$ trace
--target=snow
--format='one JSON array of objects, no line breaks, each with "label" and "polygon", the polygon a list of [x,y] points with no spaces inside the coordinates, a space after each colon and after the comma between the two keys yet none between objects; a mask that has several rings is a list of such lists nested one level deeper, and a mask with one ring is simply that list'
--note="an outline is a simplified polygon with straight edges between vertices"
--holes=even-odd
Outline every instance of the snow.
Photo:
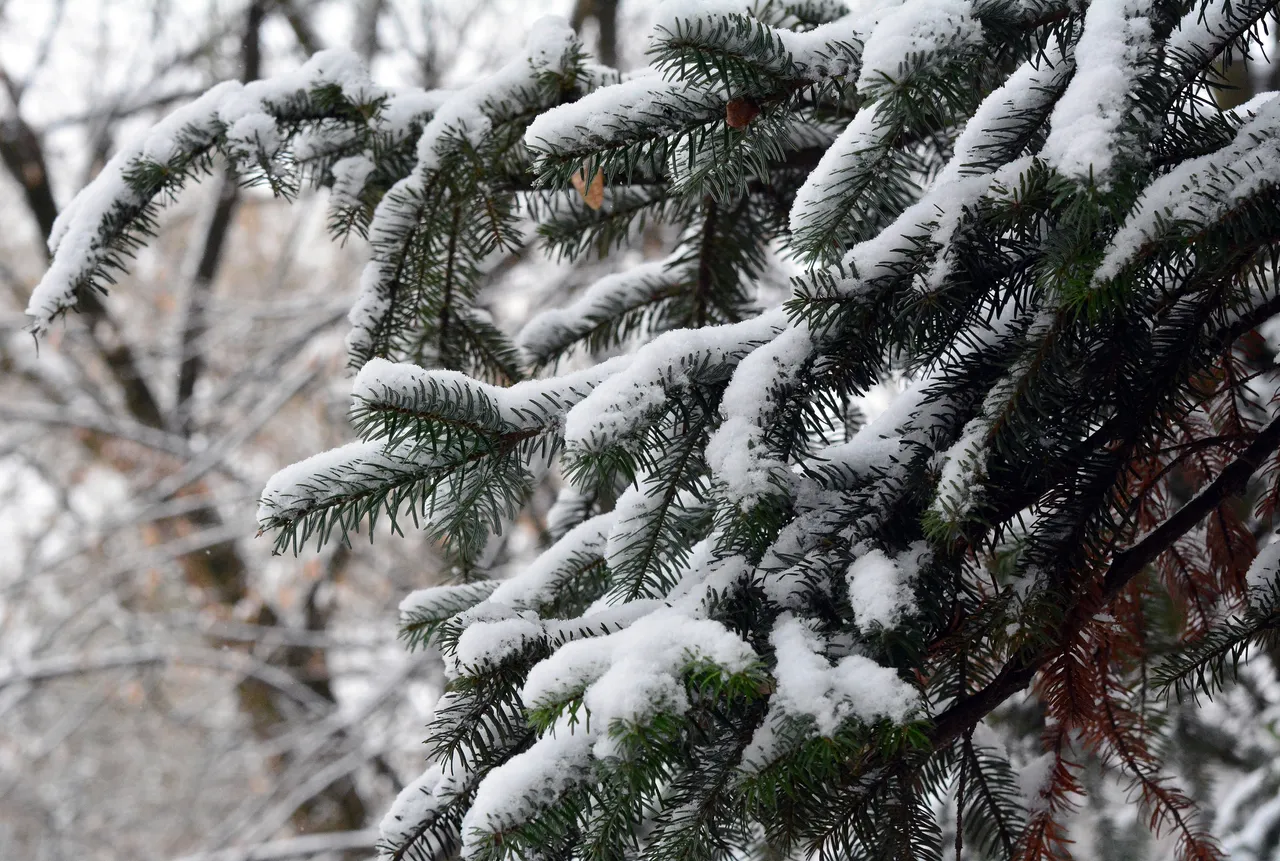
[{"label": "snow", "polygon": [[1044,795],[1049,790],[1056,761],[1056,755],[1050,750],[1028,761],[1017,770],[1018,783],[1026,809],[1030,812],[1044,809],[1048,803]]},{"label": "snow", "polygon": [[982,720],[973,726],[971,741],[974,747],[978,749],[986,749],[992,751],[1005,758],[1008,756],[1008,745],[986,720]]},{"label": "snow", "polygon": [[1246,582],[1250,591],[1264,594],[1280,588],[1278,580],[1280,576],[1280,540],[1273,534],[1269,542],[1261,547],[1246,573]]},{"label": "snow", "polygon": [[559,540],[512,577],[502,582],[490,597],[491,601],[519,609],[534,609],[553,600],[558,587],[567,576],[571,576],[583,560],[603,557],[606,541],[616,519],[616,513],[611,511],[591,518],[571,529]]},{"label": "snow", "polygon": [[[431,819],[434,814],[467,789],[476,776],[458,761],[442,760],[431,765],[416,779],[401,790],[379,826],[381,842],[392,850],[421,835],[421,824]],[[388,857],[391,853],[386,851],[381,857]]]},{"label": "snow", "polygon": [[936,495],[931,507],[936,512],[951,518],[963,518],[983,489],[979,481],[984,470],[986,439],[991,424],[983,417],[978,417],[966,424],[958,440],[944,455]]},{"label": "snow", "polygon": [[348,99],[361,104],[379,96],[357,56],[345,51],[321,51],[300,68],[269,79],[243,84],[234,81],[222,82],[191,103],[170,113],[139,137],[121,147],[93,181],[62,212],[51,231],[49,247],[55,258],[32,294],[27,309],[35,333],[46,331],[56,316],[76,306],[76,291],[109,260],[109,220],[115,212],[139,208],[148,202],[126,180],[126,176],[144,165],[167,165],[176,170],[185,159],[214,145],[225,131],[228,156],[251,163],[274,157],[284,143],[274,116],[290,98],[324,85],[337,85]]},{"label": "snow", "polygon": [[[859,22],[853,15],[846,15],[805,32],[779,27],[768,27],[771,36],[782,48],[793,67],[785,70],[801,79],[815,82],[831,77],[848,75],[857,72],[858,50],[862,42],[854,25]],[[653,13],[655,31],[651,41],[651,51],[657,51],[669,34],[693,31],[712,32],[714,27],[728,16],[755,18],[758,25],[769,26],[760,17],[766,13],[780,11],[768,8],[768,4],[735,2],[731,0],[704,0],[697,2],[686,0],[664,0]],[[729,30],[722,33],[721,44],[729,51],[746,51],[757,36],[755,32],[737,40]]]},{"label": "snow", "polygon": [[987,172],[979,166],[991,158],[983,152],[999,145],[1010,132],[1018,127],[1026,114],[1041,110],[1050,103],[1058,85],[1075,68],[1069,60],[1064,59],[1056,42],[1051,42],[1041,55],[1024,63],[983,100],[955,141],[953,156],[939,174],[935,186],[944,186],[960,179],[962,175]]},{"label": "snow", "polygon": [[414,125],[422,122],[438,111],[443,104],[455,94],[446,90],[432,90],[426,91],[414,88],[391,89],[375,120],[375,128],[382,133],[398,139],[407,136]]},{"label": "snow", "polygon": [[[875,101],[900,85],[911,68],[934,62],[936,54],[951,54],[982,44],[982,30],[969,0],[910,0],[904,4],[890,3],[860,9],[857,27],[868,34],[861,58],[861,67],[856,88],[868,101],[823,155],[798,192],[789,216],[791,233],[799,237],[827,230],[834,218],[849,217],[840,211],[850,203],[845,186],[875,168],[873,163],[891,147],[897,127],[883,103]],[[920,225],[933,210],[941,210],[941,230],[951,227],[962,203],[983,190],[979,184],[964,184],[953,175],[935,186],[932,202],[913,211],[910,226]],[[893,255],[900,233],[891,229],[874,239],[876,256]]]},{"label": "snow", "polygon": [[825,448],[806,464],[809,470],[834,467],[856,476],[864,476],[889,467],[896,462],[909,456],[913,442],[920,440],[919,430],[926,430],[933,411],[928,402],[930,386],[934,381],[928,377],[914,382],[898,395],[876,419],[863,425],[851,439]]},{"label": "snow", "polygon": [[1232,36],[1231,17],[1232,6],[1226,3],[1196,3],[1191,6],[1170,35],[1166,43],[1166,54],[1175,63],[1190,62],[1198,65],[1203,59],[1213,55],[1221,44]]},{"label": "snow", "polygon": [[812,718],[819,734],[826,737],[834,736],[844,722],[853,718],[868,724],[880,719],[902,722],[920,707],[919,694],[897,676],[896,672],[858,654],[847,655],[832,665],[825,656],[822,640],[807,621],[785,613],[775,626],[770,639],[776,658],[774,701],[784,713],[797,717],[806,716]]},{"label": "snow", "polygon": [[1003,165],[992,161],[992,151],[1029,112],[1041,109],[1050,102],[1056,85],[1072,71],[1071,63],[1064,61],[1056,47],[1049,47],[1042,58],[1024,64],[982,102],[957,139],[953,155],[922,198],[910,206],[878,234],[852,247],[842,262],[856,273],[856,278],[841,285],[846,296],[862,290],[866,282],[880,276],[892,276],[927,224],[930,242],[941,249],[921,286],[927,291],[938,290],[951,270],[951,240],[965,212],[993,189],[1012,182],[1032,164],[1030,157],[1022,157]]},{"label": "snow", "polygon": [[548,534],[556,538],[562,537],[575,526],[587,519],[595,507],[595,496],[583,491],[569,483],[565,483],[561,487],[555,501],[547,513],[546,521]]},{"label": "snow", "polygon": [[638,476],[635,481],[624,490],[615,503],[613,511],[613,523],[606,540],[604,557],[611,570],[618,571],[625,567],[635,545],[644,542],[644,537],[659,525],[654,522],[653,514],[660,501],[650,494],[646,487],[649,482],[649,476]]},{"label": "snow", "polygon": [[269,479],[261,495],[257,516],[259,523],[265,526],[278,518],[295,518],[308,511],[332,502],[347,494],[360,492],[375,486],[382,476],[412,467],[415,463],[408,458],[409,447],[389,448],[386,440],[376,439],[347,444],[312,456],[281,469]]},{"label": "snow", "polygon": [[1055,107],[1050,119],[1050,131],[1040,156],[1061,174],[1079,181],[1091,180],[1101,189],[1109,189],[1109,178],[1115,157],[1130,144],[1122,128],[1131,108],[1131,85],[1139,73],[1139,66],[1151,48],[1151,0],[1093,0],[1085,14],[1084,30],[1074,49],[1075,75]]},{"label": "snow", "polygon": [[330,168],[334,179],[330,200],[332,206],[345,208],[361,206],[359,197],[364,191],[368,178],[375,168],[374,162],[370,156],[364,153],[340,159]]},{"label": "snow", "polygon": [[528,822],[540,811],[552,805],[567,791],[587,780],[592,772],[592,746],[596,739],[596,733],[563,717],[527,750],[514,756],[487,774],[479,784],[473,801],[462,822],[462,857],[469,858],[481,853],[487,836],[510,830]]},{"label": "snow", "polygon": [[402,623],[409,621],[414,617],[423,616],[439,617],[446,612],[450,615],[484,600],[500,585],[499,581],[488,580],[456,584],[441,585],[412,591],[402,599],[398,607]]},{"label": "snow", "polygon": [[722,105],[724,99],[710,92],[661,78],[656,69],[647,69],[625,81],[598,89],[573,102],[557,106],[535,118],[526,130],[524,141],[531,150],[558,155],[573,154],[589,149],[603,148],[640,134],[646,138],[679,130],[687,123],[687,114]]},{"label": "snow", "polygon": [[982,44],[982,30],[969,0],[909,0],[901,5],[886,11],[867,39],[862,54],[862,66],[856,85],[857,92],[874,99],[898,86],[911,69],[934,62],[933,55],[943,52],[953,52]]},{"label": "snow", "polygon": [[441,781],[441,768],[437,765],[431,765],[420,776],[408,784],[401,790],[381,821],[379,828],[381,838],[385,843],[398,846],[413,836],[418,826],[429,814],[436,805],[435,791]]},{"label": "snow", "polygon": [[531,94],[538,91],[542,75],[567,72],[566,62],[573,60],[576,37],[564,19],[549,15],[536,21],[531,30],[524,50],[495,73],[460,90],[420,98],[395,109],[387,122],[404,126],[429,112],[430,117],[417,141],[417,161],[411,173],[392,186],[375,209],[368,231],[374,242],[374,258],[365,266],[357,300],[348,317],[352,327],[346,339],[350,354],[365,357],[373,352],[376,334],[391,309],[391,284],[400,272],[395,258],[401,239],[419,222],[414,201],[425,188],[425,177],[443,168],[445,158],[462,146],[477,146],[482,142],[495,119],[511,114],[527,104]]},{"label": "snow", "polygon": [[666,388],[684,386],[692,381],[691,372],[707,366],[732,366],[758,345],[772,338],[785,324],[785,311],[778,309],[743,322],[699,329],[667,332],[635,353],[629,366],[605,380],[566,415],[564,434],[569,448],[592,450],[611,444],[642,425],[648,417],[666,405]]},{"label": "snow", "polygon": [[283,137],[274,117],[264,111],[253,111],[245,113],[229,125],[225,133],[227,145],[230,150],[239,153],[239,159],[249,159],[259,154],[266,159],[274,158],[283,146]]},{"label": "snow", "polygon": [[565,20],[553,15],[538,20],[532,27],[524,52],[491,76],[482,79],[459,91],[439,105],[419,140],[417,172],[438,170],[446,153],[455,147],[459,136],[473,145],[478,145],[490,128],[493,115],[507,112],[523,101],[528,91],[536,87],[541,73],[566,71],[565,61],[570,59],[577,38]]},{"label": "snow", "polygon": [[610,634],[625,628],[654,611],[671,605],[667,602],[656,599],[638,599],[612,606],[600,607],[600,601],[590,607],[583,615],[570,619],[547,619],[546,626],[549,641],[558,646],[567,642]]},{"label": "snow", "polygon": [[[821,558],[826,551],[818,543],[823,536],[838,534],[853,545],[870,538],[883,524],[883,515],[903,490],[908,467],[920,454],[936,453],[949,437],[948,426],[954,415],[953,399],[938,387],[939,377],[927,376],[913,382],[874,419],[861,427],[851,440],[827,447],[799,465],[793,500],[797,515],[783,528],[760,562],[762,588],[778,605],[796,610],[802,605],[805,564],[793,560]],[[1016,318],[1016,308],[1010,302],[990,324],[979,323],[957,339],[959,355],[985,347],[1001,337]],[[856,493],[860,514],[851,523],[844,513],[850,502],[849,493]]]},{"label": "snow", "polygon": [[[292,140],[291,148],[294,160],[298,165],[313,161],[321,161],[341,155],[361,145],[362,132],[348,123],[324,121],[301,129]],[[250,147],[246,147],[242,158],[252,158],[256,161],[258,150]]]},{"label": "snow", "polygon": [[[566,410],[583,398],[597,383],[627,368],[632,359],[622,356],[562,377],[525,381],[506,388],[492,386],[450,370],[426,370],[412,364],[373,359],[364,366],[353,384],[354,398],[370,406],[386,405],[419,412],[425,420],[444,420],[458,414],[459,405],[465,404],[467,421],[495,434],[523,431],[555,433]],[[264,526],[280,518],[294,518],[347,496],[372,491],[392,479],[448,465],[450,454],[414,444],[412,439],[392,445],[388,440],[377,438],[328,450],[279,470],[268,482],[262,494],[257,517]]]},{"label": "snow", "polygon": [[677,254],[660,260],[644,263],[597,280],[577,299],[565,307],[546,310],[533,316],[517,335],[516,342],[528,354],[539,360],[552,355],[569,343],[582,338],[602,321],[616,318],[626,311],[651,303],[655,296],[670,292],[687,280],[681,272],[673,268],[685,255]]},{"label": "snow", "polygon": [[[345,341],[349,355],[359,355],[372,353],[375,335],[391,308],[391,292],[384,289],[386,281],[390,279],[391,273],[381,262],[374,260],[366,264],[362,271],[357,297],[348,314],[349,331]],[[392,205],[388,199],[391,195],[390,191],[379,203],[375,210],[374,221],[378,221],[378,213]],[[405,180],[401,180],[395,187],[401,187]]]},{"label": "snow", "polygon": [[886,628],[896,627],[905,615],[915,612],[916,606],[912,588],[919,565],[918,558],[928,551],[922,541],[913,550],[891,560],[883,551],[873,549],[859,556],[850,566],[847,573],[850,603],[853,608],[855,622],[864,632],[875,626]]},{"label": "snow", "polygon": [[620,356],[574,372],[540,380],[526,380],[507,387],[493,386],[456,371],[441,369],[425,369],[410,363],[398,363],[380,358],[371,359],[362,367],[353,384],[353,398],[371,407],[387,406],[398,409],[407,408],[425,417],[454,415],[463,404],[468,421],[479,424],[484,416],[495,418],[485,428],[495,433],[541,429],[556,423],[562,415],[604,381],[626,369],[632,363],[629,356]]},{"label": "snow", "polygon": [[476,612],[483,609],[498,610],[500,606],[489,602],[461,615],[458,622],[466,626],[458,639],[452,666],[449,671],[451,678],[461,675],[464,668],[469,675],[491,669],[530,645],[543,639],[546,632],[542,624],[532,612],[525,611],[505,618],[484,618],[489,614]]},{"label": "snow", "polygon": [[[621,722],[642,723],[651,716],[661,713],[680,715],[689,709],[689,700],[683,681],[673,672],[643,672],[653,667],[623,661],[613,665],[588,688],[584,696],[584,704],[591,715],[601,726],[612,728],[615,720]],[[626,755],[610,738],[601,738],[594,748],[595,757],[602,760]]]},{"label": "snow", "polygon": [[895,274],[895,265],[903,262],[915,244],[912,240],[926,232],[931,240],[942,248],[925,285],[926,289],[938,289],[948,271],[951,239],[966,209],[972,206],[989,191],[998,174],[985,174],[958,178],[936,183],[924,197],[904,210],[896,219],[873,237],[857,244],[846,253],[843,263],[856,273],[856,278],[839,285],[844,295],[852,295],[860,291],[868,280]]},{"label": "snow", "polygon": [[845,129],[826,150],[797,193],[789,217],[790,231],[800,237],[809,231],[817,229],[835,214],[844,199],[840,189],[850,178],[868,170],[868,161],[876,157],[890,145],[894,128],[885,111],[880,110],[873,104],[862,107]]},{"label": "snow", "polygon": [[[679,676],[695,662],[707,662],[728,673],[742,672],[758,660],[748,644],[717,621],[692,616],[675,608],[662,608],[634,621],[630,626],[609,635],[567,643],[531,669],[521,695],[527,708],[553,707],[582,692],[587,701],[593,723],[598,720],[601,726],[610,726],[614,720],[640,723],[661,708],[680,713],[687,706]],[[656,693],[673,691],[673,682],[681,687],[681,698],[655,701],[633,696],[613,697],[629,688]],[[591,694],[592,685],[603,681],[599,694]]]},{"label": "snow", "polygon": [[688,25],[692,28],[700,25],[713,24],[726,16],[757,16],[759,4],[750,0],[661,0],[652,13],[652,19],[654,32],[651,38],[656,41],[662,37],[664,31],[671,32]]},{"label": "snow", "polygon": [[790,474],[785,463],[768,455],[763,437],[766,424],[770,421],[779,405],[775,401],[774,392],[792,387],[804,362],[813,354],[814,342],[807,324],[802,322],[786,329],[767,344],[755,350],[741,361],[722,397],[720,406],[721,424],[711,435],[706,448],[706,458],[718,485],[728,500],[745,508],[790,483]]},{"label": "snow", "polygon": [[1234,111],[1237,116],[1248,117],[1231,144],[1215,152],[1186,160],[1148,185],[1109,244],[1091,280],[1096,286],[1116,277],[1134,260],[1145,244],[1158,240],[1167,227],[1184,228],[1187,224],[1207,225],[1216,221],[1237,202],[1273,182],[1280,169],[1280,143],[1275,139],[1280,127],[1280,100],[1275,93],[1264,93]]},{"label": "snow", "polygon": [[798,77],[806,80],[820,81],[826,78],[852,75],[858,71],[861,43],[861,19],[850,15],[826,23],[805,32],[799,32],[783,29],[775,31],[797,68]]}]

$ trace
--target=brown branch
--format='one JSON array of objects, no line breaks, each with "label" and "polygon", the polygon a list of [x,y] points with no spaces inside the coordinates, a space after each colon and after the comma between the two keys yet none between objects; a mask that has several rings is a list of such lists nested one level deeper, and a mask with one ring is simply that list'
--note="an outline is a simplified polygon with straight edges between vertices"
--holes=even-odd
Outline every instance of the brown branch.
[{"label": "brown branch", "polygon": [[294,0],[281,0],[279,7],[280,12],[288,24],[299,46],[305,54],[309,56],[324,48],[304,12]]},{"label": "brown branch", "polygon": [[[1198,494],[1136,544],[1117,554],[1104,576],[1100,602],[1104,606],[1114,600],[1133,578],[1228,498],[1244,490],[1250,477],[1260,468],[1266,457],[1280,448],[1280,418],[1276,418],[1263,428],[1249,445],[1212,481]],[[949,708],[935,721],[930,736],[935,748],[949,744],[1011,696],[1026,687],[1039,669],[1052,654],[1052,649],[1048,647],[1015,655],[988,685]]]},{"label": "brown branch", "polygon": [[1265,458],[1280,447],[1280,418],[1276,418],[1263,428],[1249,445],[1210,483],[1157,528],[1146,535],[1136,544],[1117,554],[1105,576],[1103,583],[1103,603],[1110,603],[1134,577],[1178,539],[1221,505],[1226,499],[1243,491],[1249,479],[1261,466]]},{"label": "brown branch", "polygon": [[[189,289],[179,357],[180,362],[175,405],[176,424],[183,434],[189,436],[193,430],[192,398],[199,377],[205,366],[203,350],[199,343],[207,332],[206,311],[239,198],[238,180],[234,170],[228,166],[222,179],[220,193],[201,245],[201,256]],[[243,42],[241,80],[246,83],[260,78],[262,61],[260,35],[266,11],[263,1],[256,0],[248,6]]]}]

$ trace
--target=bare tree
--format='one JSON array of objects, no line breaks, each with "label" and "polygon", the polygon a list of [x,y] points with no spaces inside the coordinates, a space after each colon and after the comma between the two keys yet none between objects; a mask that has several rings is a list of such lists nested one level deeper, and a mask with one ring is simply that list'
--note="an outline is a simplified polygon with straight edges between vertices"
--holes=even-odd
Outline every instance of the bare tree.
[{"label": "bare tree", "polygon": [[[358,833],[400,779],[385,755],[399,736],[372,730],[381,714],[403,710],[405,677],[424,670],[409,664],[394,670],[397,686],[381,684],[369,655],[392,648],[390,632],[344,640],[330,635],[341,592],[357,583],[382,599],[352,615],[386,610],[398,591],[383,572],[404,570],[342,549],[321,558],[275,566],[276,584],[263,582],[264,548],[248,546],[250,502],[264,470],[243,465],[245,457],[274,460],[292,449],[285,423],[320,419],[308,438],[341,437],[344,418],[337,398],[319,415],[299,416],[300,395],[315,403],[319,372],[337,362],[336,335],[358,254],[339,254],[332,278],[307,286],[295,268],[300,251],[315,241],[316,211],[295,219],[288,233],[271,237],[284,256],[245,250],[273,202],[241,191],[236,176],[219,169],[193,205],[178,208],[164,240],[189,249],[187,266],[150,278],[148,324],[138,327],[108,301],[96,298],[62,332],[54,353],[33,361],[18,313],[28,284],[7,266],[7,333],[0,356],[4,372],[3,453],[11,482],[48,489],[60,499],[3,588],[6,638],[28,632],[30,643],[5,643],[9,667],[0,674],[0,706],[13,730],[0,790],[0,843],[58,853],[107,841],[106,857],[162,854],[266,840],[293,831]],[[27,119],[31,85],[57,57],[56,38],[73,23],[58,3],[39,56],[20,78],[0,64],[6,103],[0,116],[0,157],[40,241],[52,233],[59,212],[47,133]],[[205,33],[172,67],[217,76],[234,66],[245,82],[260,76],[264,59],[262,29],[279,17],[299,36],[296,52],[315,47],[308,4],[255,1],[203,21]],[[78,122],[99,164],[123,125],[164,103],[115,92],[105,110]],[[337,720],[339,683],[371,690],[354,700],[372,721]],[[119,512],[81,512],[75,498],[104,496],[103,483],[122,487]],[[268,295],[230,328],[213,323],[218,307],[252,301],[254,284]],[[76,751],[102,773],[85,783],[67,779],[65,751]],[[133,843],[128,824],[150,810],[174,819],[171,829],[139,829]],[[159,781],[110,799],[106,786],[159,773]],[[40,608],[37,593],[57,595],[54,609]],[[169,779],[188,785],[162,791]],[[227,693],[239,708],[225,711]]]},{"label": "bare tree", "polygon": [[[158,251],[143,253],[122,289],[92,299],[36,350],[22,312],[63,206],[136,130],[223,78],[249,81],[332,45],[349,45],[372,66],[418,84],[461,84],[473,71],[495,64],[524,28],[499,26],[509,17],[541,14],[524,3],[437,4],[395,0],[335,4],[311,0],[213,0],[206,4],[120,0],[54,0],[37,15],[32,4],[0,3],[0,476],[0,770],[0,856],[237,859],[360,855],[376,838],[372,826],[405,779],[421,771],[421,729],[440,686],[435,659],[409,656],[395,640],[395,606],[405,593],[440,576],[438,557],[426,541],[358,543],[297,558],[272,557],[266,541],[254,541],[253,503],[266,477],[279,466],[349,438],[342,338],[365,249],[329,245],[320,199],[287,209],[219,165],[158,224]],[[601,53],[617,53],[617,2],[547,3],[595,33]],[[513,559],[540,539],[535,523],[521,523],[497,554]],[[525,264],[516,256],[497,263],[489,281],[496,296]],[[345,30],[334,33],[324,14],[340,5],[351,12]],[[589,280],[568,267],[545,276]]]}]

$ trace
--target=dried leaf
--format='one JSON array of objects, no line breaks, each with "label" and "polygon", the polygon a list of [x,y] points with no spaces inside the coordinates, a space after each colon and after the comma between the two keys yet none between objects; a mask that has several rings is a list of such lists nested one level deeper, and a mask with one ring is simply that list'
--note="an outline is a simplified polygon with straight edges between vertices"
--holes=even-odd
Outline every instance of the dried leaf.
[{"label": "dried leaf", "polygon": [[588,185],[585,176],[585,168],[575,173],[571,178],[571,182],[582,198],[585,204],[593,210],[599,210],[603,204],[604,192],[604,180],[602,171],[596,171]]},{"label": "dried leaf", "polygon": [[726,106],[726,124],[730,127],[738,130],[746,128],[760,113],[760,107],[754,100],[746,97],[741,97],[731,100]]}]

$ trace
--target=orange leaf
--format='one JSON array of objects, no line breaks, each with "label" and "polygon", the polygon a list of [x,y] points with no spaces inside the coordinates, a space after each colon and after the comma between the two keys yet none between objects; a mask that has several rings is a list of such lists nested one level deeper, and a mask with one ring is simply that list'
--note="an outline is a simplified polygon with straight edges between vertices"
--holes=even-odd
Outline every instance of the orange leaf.
[{"label": "orange leaf", "polygon": [[604,184],[603,173],[599,171],[595,172],[589,184],[585,178],[585,167],[574,174],[571,179],[573,185],[580,195],[587,206],[593,210],[599,210],[603,204],[604,190]]},{"label": "orange leaf", "polygon": [[760,107],[754,100],[746,97],[741,97],[731,100],[726,106],[726,123],[729,127],[740,130],[746,128],[760,113]]}]

